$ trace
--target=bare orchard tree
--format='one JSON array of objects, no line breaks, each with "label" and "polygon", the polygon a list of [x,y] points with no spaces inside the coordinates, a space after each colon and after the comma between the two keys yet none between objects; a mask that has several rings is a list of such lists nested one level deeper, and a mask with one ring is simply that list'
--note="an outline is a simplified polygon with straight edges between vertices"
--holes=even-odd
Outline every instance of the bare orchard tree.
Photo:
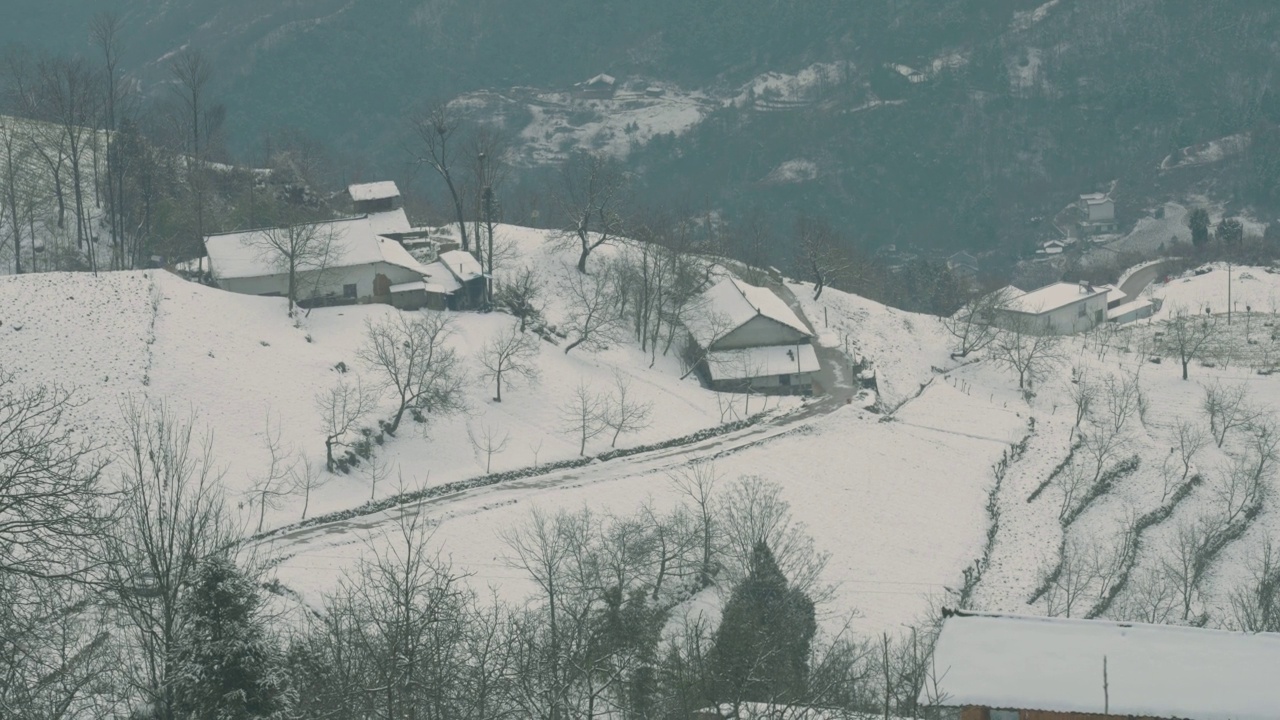
[{"label": "bare orchard tree", "polygon": [[376,407],[378,398],[376,393],[369,391],[358,379],[354,384],[341,378],[334,386],[316,395],[315,404],[321,415],[322,431],[325,436],[326,468],[329,473],[334,472],[335,462],[334,449],[348,446],[347,438]]},{"label": "bare orchard tree", "polygon": [[754,547],[762,541],[774,552],[778,565],[793,585],[818,602],[828,599],[833,588],[821,585],[821,577],[829,558],[829,553],[818,551],[803,525],[792,518],[789,503],[782,499],[782,487],[759,476],[743,476],[720,495],[717,510],[723,541],[722,550],[729,573],[728,582],[735,583],[747,576]]},{"label": "bare orchard tree", "polygon": [[298,463],[294,465],[290,475],[290,479],[294,491],[301,494],[303,498],[303,503],[300,520],[306,520],[309,504],[310,496],[314,490],[321,488],[329,478],[317,468],[313,464],[309,457],[303,455]]},{"label": "bare orchard tree", "polygon": [[1165,582],[1172,590],[1175,601],[1175,616],[1184,623],[1192,618],[1192,612],[1200,597],[1200,585],[1208,569],[1201,559],[1202,553],[1211,541],[1213,521],[1204,518],[1185,519],[1178,523],[1159,560],[1159,567]]},{"label": "bare orchard tree", "polygon": [[455,350],[447,346],[453,330],[447,314],[432,312],[419,313],[395,313],[376,323],[371,320],[366,322],[367,341],[356,354],[370,369],[380,374],[384,388],[396,401],[396,410],[385,431],[393,435],[398,431],[402,418],[407,411],[412,411],[416,420],[430,414],[448,414],[461,409],[464,403],[462,389],[464,373]]},{"label": "bare orchard tree", "polygon": [[1181,363],[1182,379],[1188,380],[1188,367],[1192,360],[1202,357],[1209,352],[1217,336],[1215,319],[1191,313],[1184,307],[1174,308],[1164,327],[1164,345],[1165,351],[1177,357]]},{"label": "bare orchard tree", "polygon": [[235,537],[226,516],[210,436],[197,434],[194,417],[181,415],[165,405],[130,400],[123,406],[124,422],[123,452],[117,464],[121,494],[117,516],[108,545],[110,560],[106,584],[126,624],[125,639],[136,660],[125,668],[126,682],[158,718],[176,718],[173,688],[181,602],[200,562],[209,555],[229,549]]},{"label": "bare orchard tree", "polygon": [[638,432],[650,426],[653,403],[636,398],[633,392],[630,379],[620,371],[614,370],[614,391],[605,401],[603,420],[607,428],[613,431],[610,447],[615,447],[619,436],[624,433]]},{"label": "bare orchard tree", "polygon": [[484,369],[483,378],[495,381],[495,402],[502,402],[502,390],[504,377],[510,387],[512,378],[520,378],[535,382],[539,376],[539,369],[536,363],[540,348],[538,335],[527,333],[513,323],[488,340],[482,348],[478,360]]},{"label": "bare orchard tree", "polygon": [[494,455],[499,455],[507,449],[510,438],[510,432],[502,431],[487,423],[478,429],[469,424],[467,426],[467,437],[478,458],[482,460],[486,475],[491,472],[491,463]]},{"label": "bare orchard tree", "polygon": [[1193,420],[1184,420],[1176,427],[1175,436],[1177,444],[1174,449],[1182,466],[1182,472],[1181,481],[1186,483],[1194,458],[1207,443],[1202,426]]},{"label": "bare orchard tree", "polygon": [[997,310],[1003,307],[1007,300],[1008,293],[1003,289],[980,295],[968,302],[952,316],[942,318],[943,327],[956,339],[952,358],[964,358],[989,346],[995,341],[998,335],[998,329],[995,323]]},{"label": "bare orchard tree", "polygon": [[288,316],[293,317],[295,306],[300,299],[301,286],[304,275],[323,275],[330,266],[340,259],[341,252],[336,243],[336,234],[329,223],[292,221],[278,227],[274,227],[245,235],[241,242],[247,247],[257,251],[261,259],[268,263],[287,278]]},{"label": "bare orchard tree", "polygon": [[1089,414],[1098,395],[1098,388],[1088,377],[1084,372],[1073,368],[1071,381],[1067,388],[1068,394],[1072,401],[1075,412],[1075,421],[1073,427],[1078,429],[1081,423]]},{"label": "bare orchard tree", "polygon": [[1080,607],[1087,602],[1091,588],[1097,579],[1097,569],[1091,561],[1088,547],[1079,540],[1070,540],[1063,547],[1063,554],[1054,570],[1055,574],[1050,578],[1046,577],[1048,588],[1044,595],[1046,614],[1051,617],[1079,617],[1082,611],[1087,611],[1088,607]]},{"label": "bare orchard tree", "polygon": [[1211,385],[1205,387],[1205,397],[1203,403],[1204,412],[1209,421],[1210,432],[1217,446],[1222,447],[1229,433],[1233,430],[1249,426],[1259,420],[1266,414],[1265,410],[1254,406],[1245,399],[1248,393],[1245,383],[1226,388],[1216,381]]},{"label": "bare orchard tree", "polygon": [[989,351],[993,360],[1009,369],[1018,376],[1018,389],[1028,392],[1051,373],[1062,358],[1060,351],[1061,337],[1036,331],[1031,320],[1018,317],[1010,319],[991,346]]},{"label": "bare orchard tree", "polygon": [[561,297],[565,303],[567,315],[562,327],[571,337],[564,350],[565,354],[580,346],[587,350],[599,350],[612,341],[620,325],[619,298],[612,269],[601,268],[589,275],[569,272],[561,277],[558,287]]},{"label": "bare orchard tree", "polygon": [[413,119],[413,125],[420,142],[419,162],[432,169],[445,182],[455,209],[455,217],[459,230],[462,251],[472,251],[466,225],[462,196],[453,175],[452,168],[455,160],[456,142],[455,135],[460,124],[458,119],[447,103],[438,102],[432,104]]},{"label": "bare orchard tree", "polygon": [[1098,422],[1107,424],[1112,432],[1117,435],[1121,434],[1132,416],[1139,413],[1142,401],[1142,393],[1139,376],[1135,373],[1123,373],[1120,378],[1110,374],[1105,378],[1102,394],[1106,411],[1106,416],[1096,418]]},{"label": "bare orchard tree", "polygon": [[580,443],[580,455],[584,455],[587,442],[603,433],[607,428],[604,418],[606,399],[590,387],[584,380],[578,383],[559,407],[562,429]]},{"label": "bare orchard tree", "polygon": [[720,520],[717,512],[718,500],[716,488],[722,477],[716,470],[713,462],[704,460],[691,463],[668,474],[671,483],[674,489],[691,503],[698,537],[700,561],[700,587],[709,586],[716,573],[716,549],[720,542]]},{"label": "bare orchard tree", "polygon": [[561,169],[560,185],[557,197],[561,212],[570,226],[562,235],[563,239],[576,244],[579,254],[576,266],[579,273],[586,274],[588,257],[596,249],[617,239],[623,232],[623,207],[627,198],[628,176],[614,159],[580,150],[565,161]]}]

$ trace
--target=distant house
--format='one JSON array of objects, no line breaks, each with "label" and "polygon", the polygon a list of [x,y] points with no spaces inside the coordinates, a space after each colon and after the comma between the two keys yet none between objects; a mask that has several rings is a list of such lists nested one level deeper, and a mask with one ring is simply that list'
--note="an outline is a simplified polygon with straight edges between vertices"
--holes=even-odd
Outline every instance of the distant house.
[{"label": "distant house", "polygon": [[380,181],[371,183],[355,184],[348,186],[348,194],[352,201],[354,211],[358,214],[376,213],[393,211],[401,207],[401,195],[397,185],[392,181]]},{"label": "distant house", "polygon": [[1157,303],[1152,300],[1139,298],[1130,302],[1124,302],[1108,309],[1108,321],[1115,324],[1124,324],[1152,316],[1158,309]]},{"label": "distant house", "polygon": [[747,391],[777,394],[808,394],[812,392],[813,377],[819,367],[809,328],[785,302],[769,289],[751,285],[732,278],[726,278],[707,290],[695,304],[685,324],[696,352],[698,369],[710,387],[717,390],[736,392]]},{"label": "distant house", "polygon": [[[422,279],[425,268],[396,241],[380,235],[372,216],[361,216],[304,225],[302,231],[312,233],[318,242],[327,242],[331,248],[327,262],[310,264],[300,269],[298,281],[300,305],[307,306],[377,302],[389,302],[391,285]],[[204,241],[210,275],[218,287],[227,291],[253,295],[284,296],[288,294],[288,274],[278,255],[262,248],[271,234],[285,232],[277,227],[206,236]]]},{"label": "distant house", "polygon": [[919,700],[957,709],[960,720],[1102,720],[1106,718],[1202,720],[1273,720],[1280,715],[1280,683],[1275,682],[1280,664],[1280,633],[1253,634],[1187,627],[1093,620],[1030,617],[946,610],[931,665],[937,682],[929,681]]},{"label": "distant house", "polygon": [[1047,334],[1070,334],[1087,330],[1107,321],[1107,290],[1093,287],[1087,283],[1074,283],[1060,282],[1005,299],[1005,304],[997,312],[997,324],[1007,327],[1017,326],[1032,332]]},{"label": "distant house", "polygon": [[605,99],[612,98],[616,90],[617,79],[607,74],[601,73],[584,82],[580,83],[576,87],[579,95],[584,98],[594,98]]},{"label": "distant house", "polygon": [[1115,208],[1114,201],[1107,195],[1103,193],[1092,193],[1079,196],[1078,206],[1082,213],[1082,219],[1080,225],[1081,233],[1085,236],[1115,232],[1118,227],[1115,217]]},{"label": "distant house", "polygon": [[1038,255],[1057,255],[1063,253],[1067,244],[1060,240],[1051,240],[1045,242],[1037,252]]}]

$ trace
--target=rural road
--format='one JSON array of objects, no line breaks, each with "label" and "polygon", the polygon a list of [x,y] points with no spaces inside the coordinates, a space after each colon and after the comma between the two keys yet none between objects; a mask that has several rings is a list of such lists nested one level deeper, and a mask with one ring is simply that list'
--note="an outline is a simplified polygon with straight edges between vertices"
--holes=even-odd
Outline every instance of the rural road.
[{"label": "rural road", "polygon": [[[821,369],[818,380],[825,392],[792,411],[722,435],[577,467],[549,471],[543,474],[421,499],[364,515],[293,529],[287,528],[254,541],[255,547],[277,557],[285,558],[329,545],[349,541],[353,533],[369,533],[407,514],[416,514],[428,509],[435,516],[455,515],[470,508],[477,512],[523,493],[571,484],[580,485],[642,475],[663,473],[696,460],[714,459],[778,437],[812,420],[844,406],[857,390],[850,384],[848,359],[837,349],[817,347]],[[796,301],[784,288],[781,294],[790,304]],[[794,306],[802,319],[797,302]]]},{"label": "rural road", "polygon": [[1132,274],[1121,284],[1120,288],[1126,295],[1126,303],[1137,299],[1144,289],[1151,283],[1164,275],[1167,271],[1168,262],[1160,262],[1136,271]]}]

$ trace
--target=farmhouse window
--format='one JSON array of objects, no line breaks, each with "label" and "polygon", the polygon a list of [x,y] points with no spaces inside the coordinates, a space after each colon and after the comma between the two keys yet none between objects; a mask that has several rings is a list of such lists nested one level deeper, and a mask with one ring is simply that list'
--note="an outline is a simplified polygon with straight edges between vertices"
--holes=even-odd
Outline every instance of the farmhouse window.
[{"label": "farmhouse window", "polygon": [[1087,313],[1087,308],[1082,304],[1078,310],[1078,317],[1086,317]]},{"label": "farmhouse window", "polygon": [[354,284],[344,284],[343,289],[343,298],[357,298],[357,285],[353,283]]},{"label": "farmhouse window", "polygon": [[791,375],[787,374],[779,375],[779,385],[786,386],[791,385]]}]

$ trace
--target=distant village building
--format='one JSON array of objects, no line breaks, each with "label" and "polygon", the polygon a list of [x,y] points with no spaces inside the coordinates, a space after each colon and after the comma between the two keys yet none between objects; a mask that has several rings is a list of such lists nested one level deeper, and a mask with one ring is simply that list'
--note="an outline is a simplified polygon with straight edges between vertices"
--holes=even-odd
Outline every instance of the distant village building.
[{"label": "distant village building", "polygon": [[741,392],[746,391],[776,394],[808,394],[812,392],[813,377],[819,368],[810,330],[789,306],[771,290],[751,285],[732,278],[726,278],[707,290],[693,306],[690,316],[685,322],[698,358],[698,369],[710,387],[719,391]]},{"label": "distant village building", "polygon": [[607,74],[601,73],[575,86],[580,97],[586,98],[607,99],[612,98],[616,90],[617,79]]},{"label": "distant village building", "polygon": [[[489,279],[473,256],[457,250],[441,252],[430,228],[412,228],[402,207],[401,194],[393,181],[351,185],[347,191],[357,216],[302,225],[319,242],[329,241],[331,252],[322,267],[306,265],[299,270],[298,301],[303,307],[379,302],[406,309],[423,308],[461,310],[479,309],[487,303]],[[288,292],[287,270],[278,254],[264,248],[269,234],[286,232],[282,227],[210,235],[204,239],[210,275],[219,288],[232,292],[269,296],[285,296]]]},{"label": "distant village building", "polygon": [[979,266],[977,258],[971,254],[965,251],[959,251],[948,257],[946,261],[946,266],[953,276],[960,280],[967,282],[971,282],[975,280],[979,272]]},{"label": "distant village building", "polygon": [[1116,232],[1118,226],[1116,222],[1114,201],[1105,193],[1091,193],[1079,196],[1078,206],[1083,216],[1080,225],[1082,235],[1086,236]]},{"label": "distant village building", "polygon": [[1037,251],[1037,255],[1049,256],[1062,254],[1066,247],[1066,242],[1059,240],[1050,240],[1042,244],[1041,248]]},{"label": "distant village building", "polygon": [[1280,717],[1280,684],[1275,681],[1280,662],[1280,634],[1232,632],[1189,627],[1094,620],[1032,617],[946,610],[933,657],[933,677],[919,696],[922,703],[940,702],[958,711],[960,720],[1102,720],[1106,718],[1202,720],[1262,720]]},{"label": "distant village building", "polygon": [[1059,282],[1028,292],[1006,298],[1005,303],[997,312],[997,324],[1007,327],[1018,327],[1030,332],[1048,334],[1070,334],[1085,331],[1107,321],[1107,290],[1093,287],[1087,283],[1075,283]]}]

